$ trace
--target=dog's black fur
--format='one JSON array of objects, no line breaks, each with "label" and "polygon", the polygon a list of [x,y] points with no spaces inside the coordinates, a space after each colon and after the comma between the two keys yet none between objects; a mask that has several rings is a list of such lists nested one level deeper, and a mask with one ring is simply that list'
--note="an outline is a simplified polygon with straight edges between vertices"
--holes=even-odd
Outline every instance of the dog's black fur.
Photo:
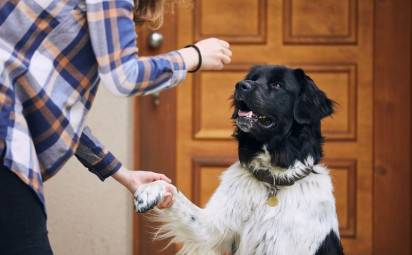
[{"label": "dog's black fur", "polygon": [[281,167],[288,167],[298,160],[303,161],[309,154],[315,159],[315,163],[319,162],[323,155],[322,147],[323,139],[321,132],[321,119],[332,114],[334,102],[327,97],[324,92],[317,88],[313,80],[305,74],[302,69],[292,69],[281,66],[254,66],[245,79],[237,84],[234,96],[234,112],[232,118],[239,121],[238,110],[251,110],[256,114],[267,117],[265,124],[256,119],[247,133],[236,127],[235,136],[239,142],[239,155],[241,163],[248,163],[256,155],[261,152],[263,144],[267,144],[272,157],[273,165]]},{"label": "dog's black fur", "polygon": [[[273,166],[287,168],[291,166],[298,160],[303,162],[308,156],[312,156],[316,164],[320,161],[323,155],[322,147],[324,140],[321,134],[321,119],[328,116],[332,115],[334,104],[316,85],[312,79],[304,73],[303,69],[292,69],[282,66],[265,66],[256,66],[251,69],[246,78],[238,83],[233,97],[234,107],[233,119],[237,125],[234,135],[239,143],[238,153],[241,164],[247,165],[254,157],[262,152],[263,145],[265,145],[271,156]],[[340,240],[332,231],[324,241],[316,254],[343,254]],[[247,112],[253,111],[253,118],[240,116],[238,111]]]}]

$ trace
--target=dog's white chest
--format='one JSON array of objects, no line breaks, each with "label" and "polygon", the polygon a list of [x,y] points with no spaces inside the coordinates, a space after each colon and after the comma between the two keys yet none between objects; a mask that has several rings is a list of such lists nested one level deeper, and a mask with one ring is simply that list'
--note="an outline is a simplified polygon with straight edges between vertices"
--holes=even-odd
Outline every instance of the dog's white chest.
[{"label": "dog's white chest", "polygon": [[225,254],[236,248],[235,255],[313,255],[328,234],[332,231],[338,234],[338,227],[331,181],[326,168],[319,166],[314,166],[313,170],[319,174],[310,174],[303,179],[290,186],[282,187],[277,194],[278,204],[273,207],[267,204],[270,190],[267,184],[259,181],[247,170],[241,167],[239,163],[234,163],[222,176],[221,182],[204,209],[198,208],[180,193],[176,193],[176,201],[170,209],[164,210],[158,210],[158,221],[165,223],[159,231],[164,238],[173,237],[175,242],[184,244],[179,254],[189,255],[214,255]]},{"label": "dog's white chest", "polygon": [[[323,170],[321,174],[313,174],[289,187],[284,187],[277,193],[278,204],[273,207],[267,204],[269,197],[268,190],[262,187],[261,182],[247,184],[246,180],[237,182],[237,186],[232,184],[231,188],[237,191],[235,201],[243,202],[248,204],[238,204],[238,213],[237,217],[245,220],[243,225],[237,227],[239,238],[239,246],[236,254],[241,255],[256,254],[291,255],[314,254],[322,241],[332,228],[337,233],[338,224],[336,218],[335,205],[330,178]],[[225,178],[232,178],[227,175],[223,177],[222,183],[225,183]],[[263,196],[261,192],[267,193]],[[248,207],[253,204],[253,208]],[[231,220],[232,216],[226,220]]]}]

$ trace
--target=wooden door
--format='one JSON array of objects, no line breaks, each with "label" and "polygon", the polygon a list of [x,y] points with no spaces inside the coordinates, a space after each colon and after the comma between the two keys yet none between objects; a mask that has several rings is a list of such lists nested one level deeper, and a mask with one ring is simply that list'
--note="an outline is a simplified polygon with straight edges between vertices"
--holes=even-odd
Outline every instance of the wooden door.
[{"label": "wooden door", "polygon": [[[326,137],[324,163],[330,167],[333,178],[341,235],[346,255],[364,255],[373,254],[373,138],[374,95],[373,91],[374,37],[374,1],[344,0],[194,0],[192,5],[182,4],[172,15],[175,21],[166,24],[162,31],[176,37],[176,41],[169,42],[162,51],[170,50],[207,37],[216,37],[229,41],[233,50],[233,62],[221,71],[206,71],[190,76],[175,90],[161,93],[160,106],[153,106],[152,98],[144,98],[139,104],[142,113],[140,125],[141,133],[141,165],[148,169],[167,169],[177,185],[191,200],[200,205],[204,205],[218,184],[220,173],[237,159],[237,145],[232,137],[233,127],[230,118],[232,111],[230,99],[236,82],[242,79],[250,67],[255,64],[281,64],[303,68],[328,95],[338,103],[335,116],[322,122],[323,133]],[[160,243],[149,241],[145,233],[148,229],[144,226],[140,230],[138,254],[174,254],[175,247],[162,252]],[[154,156],[160,152],[164,157]],[[159,51],[144,52],[154,54]]]}]

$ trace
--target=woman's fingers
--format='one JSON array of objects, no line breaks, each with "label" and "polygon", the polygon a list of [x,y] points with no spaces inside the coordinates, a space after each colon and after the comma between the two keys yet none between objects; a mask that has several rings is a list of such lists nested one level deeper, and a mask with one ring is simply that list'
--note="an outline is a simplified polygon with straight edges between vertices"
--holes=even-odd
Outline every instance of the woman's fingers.
[{"label": "woman's fingers", "polygon": [[168,198],[168,200],[163,203],[165,203],[163,208],[161,209],[170,208],[173,204],[173,199],[171,196],[169,200]]},{"label": "woman's fingers", "polygon": [[230,49],[226,48],[222,48],[221,50],[223,54],[227,56],[232,57],[232,51]]},{"label": "woman's fingers", "polygon": [[225,64],[229,64],[231,61],[232,52],[230,49],[230,45],[228,42],[215,38],[209,38],[200,41],[196,44],[200,51],[202,56],[202,70],[219,70],[223,68]]},{"label": "woman's fingers", "polygon": [[228,48],[230,47],[230,44],[227,42],[223,40],[220,40],[218,39],[219,42],[223,47]]},{"label": "woman's fingers", "polygon": [[168,192],[167,191],[164,195],[164,196],[163,200],[159,203],[157,207],[161,209],[168,208],[173,204],[173,197],[172,193]]},{"label": "woman's fingers", "polygon": [[231,62],[231,58],[229,56],[222,54],[221,59],[222,63],[225,64],[229,64]]},{"label": "woman's fingers", "polygon": [[147,171],[143,171],[143,172],[145,175],[145,182],[151,182],[159,180],[167,181],[165,182],[171,183],[171,179],[166,176],[167,175],[156,173],[157,172]]},{"label": "woman's fingers", "polygon": [[176,189],[174,185],[169,184],[165,186],[167,187],[165,188],[166,192],[174,192]]},{"label": "woman's fingers", "polygon": [[165,208],[169,208],[173,203],[173,193],[176,192],[176,187],[170,184],[167,184],[165,188],[163,200],[158,204],[158,208],[162,209]]},{"label": "woman's fingers", "polygon": [[159,180],[161,180],[165,181],[169,183],[171,183],[171,179],[166,176],[167,175],[162,174],[158,174]]},{"label": "woman's fingers", "polygon": [[168,208],[169,208],[173,205],[174,201],[174,199],[172,196],[169,202],[168,201],[165,207]]}]

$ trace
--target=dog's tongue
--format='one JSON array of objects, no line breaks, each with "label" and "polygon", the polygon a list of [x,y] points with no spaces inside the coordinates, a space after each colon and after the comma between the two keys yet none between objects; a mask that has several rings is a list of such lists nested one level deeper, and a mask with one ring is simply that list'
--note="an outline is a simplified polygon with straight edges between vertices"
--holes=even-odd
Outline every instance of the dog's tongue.
[{"label": "dog's tongue", "polygon": [[246,117],[251,118],[253,116],[253,112],[251,111],[240,111],[239,109],[238,113],[239,117]]}]

